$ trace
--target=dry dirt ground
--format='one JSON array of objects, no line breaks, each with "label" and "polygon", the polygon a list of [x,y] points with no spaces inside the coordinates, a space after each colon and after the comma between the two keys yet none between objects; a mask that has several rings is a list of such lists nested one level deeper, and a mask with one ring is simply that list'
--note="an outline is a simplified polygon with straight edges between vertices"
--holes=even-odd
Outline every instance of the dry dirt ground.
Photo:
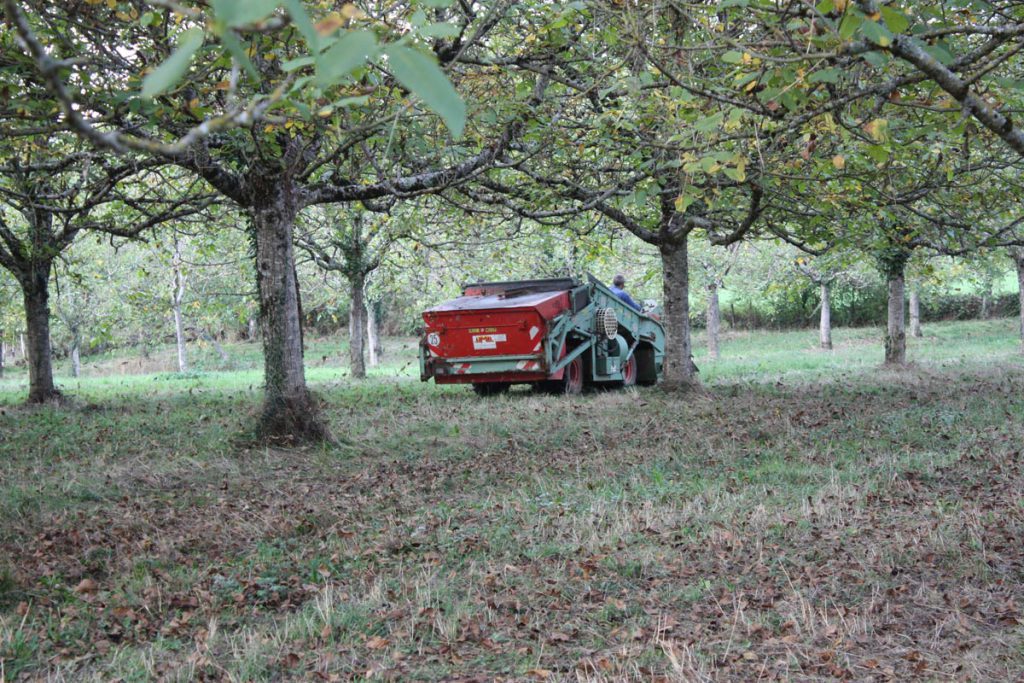
[{"label": "dry dirt ground", "polygon": [[1020,680],[1024,672],[1024,369],[874,371],[812,386],[750,383],[719,385],[698,393],[668,394],[656,390],[596,394],[574,399],[517,393],[491,400],[407,384],[382,382],[324,394],[324,410],[343,446],[298,452],[240,447],[237,436],[258,396],[199,390],[186,397],[156,394],[73,407],[64,414],[7,407],[0,415],[3,525],[0,536],[0,678],[4,680],[417,680],[683,681],[700,680]]}]

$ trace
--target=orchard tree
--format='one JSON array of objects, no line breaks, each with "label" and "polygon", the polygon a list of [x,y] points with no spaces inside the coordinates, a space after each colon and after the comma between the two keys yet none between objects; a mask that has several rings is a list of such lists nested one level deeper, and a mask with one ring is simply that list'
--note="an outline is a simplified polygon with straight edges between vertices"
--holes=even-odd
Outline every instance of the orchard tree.
[{"label": "orchard tree", "polygon": [[[762,124],[772,110],[756,99],[745,101],[735,96],[733,49],[720,34],[721,21],[715,8],[662,3],[649,7],[596,3],[568,19],[586,33],[567,60],[552,71],[552,80],[559,84],[559,97],[550,97],[545,117],[481,184],[480,199],[536,221],[587,213],[601,216],[658,250],[662,268],[663,323],[666,331],[665,385],[684,388],[696,382],[690,330],[690,240],[701,237],[720,247],[744,239],[764,209],[766,194],[759,165],[771,155]],[[724,11],[731,18],[740,16],[741,9]],[[757,34],[756,24],[744,25]]]},{"label": "orchard tree", "polygon": [[1021,344],[1022,352],[1024,352],[1024,247],[1010,247],[1007,252],[1016,270],[1018,288],[1020,329]]},{"label": "orchard tree", "polygon": [[367,345],[369,329],[366,296],[369,277],[379,268],[394,242],[402,237],[385,214],[376,214],[353,207],[346,211],[327,209],[320,211],[309,209],[301,220],[297,238],[299,246],[310,254],[317,266],[325,270],[341,273],[348,284],[350,299],[349,328],[350,332],[349,355],[351,377],[365,379]]},{"label": "orchard tree", "polygon": [[719,343],[721,323],[720,290],[724,288],[726,279],[736,265],[741,254],[742,244],[736,241],[723,249],[712,246],[696,256],[701,267],[700,279],[707,294],[706,321],[706,328],[709,358],[716,361],[720,356]]},{"label": "orchard tree", "polygon": [[29,375],[29,403],[41,403],[60,399],[60,393],[54,384],[50,332],[50,281],[54,263],[84,230],[128,237],[135,236],[163,222],[191,214],[203,207],[206,201],[197,196],[195,203],[163,199],[161,189],[176,182],[172,173],[154,163],[118,160],[101,153],[78,149],[79,144],[64,134],[15,138],[2,142],[6,162],[0,169],[0,265],[14,276],[23,291]]},{"label": "orchard tree", "polygon": [[[265,399],[260,429],[264,437],[300,441],[330,437],[307,390],[304,372],[293,237],[296,216],[309,206],[379,200],[437,191],[463,181],[490,165],[516,138],[544,90],[544,77],[517,78],[468,65],[471,55],[523,48],[522,35],[549,10],[517,5],[429,2],[400,5],[381,3],[359,9],[347,4],[334,14],[298,0],[186,2],[151,8],[135,2],[138,21],[104,5],[80,5],[70,32],[62,3],[4,1],[8,16],[61,113],[60,121],[95,145],[123,153],[132,151],[173,163],[200,176],[249,215],[255,251],[264,355]],[[446,73],[483,112],[468,129],[466,108]],[[418,104],[442,114],[451,137]],[[497,90],[511,93],[501,101],[487,96]],[[73,57],[90,54],[87,68]]]}]

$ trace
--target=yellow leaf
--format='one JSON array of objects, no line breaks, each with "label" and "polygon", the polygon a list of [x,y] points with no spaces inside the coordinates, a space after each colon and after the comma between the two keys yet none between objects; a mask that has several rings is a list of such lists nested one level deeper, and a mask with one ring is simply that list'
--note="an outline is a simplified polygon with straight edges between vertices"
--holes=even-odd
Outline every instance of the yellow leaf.
[{"label": "yellow leaf", "polygon": [[836,155],[832,158],[832,162],[835,168],[841,170],[845,168],[846,162],[844,156],[840,155]]},{"label": "yellow leaf", "polygon": [[319,34],[325,36],[331,34],[343,25],[344,21],[338,13],[332,13],[316,24],[315,28]]},{"label": "yellow leaf", "polygon": [[341,14],[348,19],[365,19],[367,16],[365,12],[351,3],[346,3],[341,10]]},{"label": "yellow leaf", "polygon": [[881,142],[885,140],[887,134],[888,120],[877,118],[865,125],[865,129],[875,142]]},{"label": "yellow leaf", "polygon": [[117,7],[117,0],[107,0],[106,4],[108,8],[113,9]]}]

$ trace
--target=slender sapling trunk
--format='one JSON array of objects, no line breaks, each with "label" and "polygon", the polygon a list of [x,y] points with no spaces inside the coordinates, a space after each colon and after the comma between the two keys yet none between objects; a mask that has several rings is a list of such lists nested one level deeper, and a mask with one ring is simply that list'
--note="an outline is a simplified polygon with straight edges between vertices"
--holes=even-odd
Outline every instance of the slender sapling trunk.
[{"label": "slender sapling trunk", "polygon": [[720,325],[720,303],[717,283],[712,283],[707,286],[708,292],[707,327],[709,357],[713,360],[717,360],[720,356],[719,347]]},{"label": "slender sapling trunk", "polygon": [[183,373],[188,371],[187,353],[184,323],[182,311],[182,304],[186,288],[186,278],[184,273],[180,246],[180,242],[175,238],[174,243],[174,251],[172,261],[173,286],[171,302],[174,321],[177,352],[178,368],[179,372]]},{"label": "slender sapling trunk", "polygon": [[366,306],[367,314],[367,347],[369,354],[369,362],[371,367],[376,367],[381,363],[382,349],[379,327],[379,302],[372,301]]},{"label": "slender sapling trunk", "polygon": [[923,337],[920,316],[920,305],[919,294],[916,288],[912,288],[909,294],[909,310],[911,334],[914,338],[919,338]]},{"label": "slender sapling trunk", "polygon": [[831,297],[830,284],[826,282],[822,282],[820,286],[821,304],[819,332],[820,348],[824,350],[833,350],[831,315]]},{"label": "slender sapling trunk", "polygon": [[366,366],[365,362],[367,317],[364,294],[365,278],[360,273],[350,278],[350,294],[351,298],[350,321],[350,337],[349,352],[351,377],[356,378],[366,378]]},{"label": "slender sapling trunk", "polygon": [[1016,266],[1018,285],[1018,291],[1020,311],[1019,314],[1020,326],[1021,350],[1024,354],[1024,248],[1016,250],[1014,259]]},{"label": "slender sapling trunk", "polygon": [[71,350],[72,374],[73,378],[79,378],[81,373],[80,342],[78,334],[74,333]]}]

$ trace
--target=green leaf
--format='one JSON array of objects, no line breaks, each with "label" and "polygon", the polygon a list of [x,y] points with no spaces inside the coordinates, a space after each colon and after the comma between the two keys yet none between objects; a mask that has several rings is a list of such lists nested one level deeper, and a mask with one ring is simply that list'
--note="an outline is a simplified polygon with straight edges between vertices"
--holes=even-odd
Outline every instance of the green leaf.
[{"label": "green leaf", "polygon": [[188,69],[194,54],[202,45],[205,37],[202,29],[193,28],[184,32],[180,37],[174,53],[158,67],[143,78],[142,97],[147,99],[152,98],[174,87],[181,79]]},{"label": "green leaf", "polygon": [[813,72],[808,78],[808,82],[813,83],[836,83],[839,81],[842,74],[842,69],[833,67]]},{"label": "green leaf", "polygon": [[739,64],[743,62],[743,57],[742,53],[738,51],[733,50],[729,51],[722,55],[722,61],[729,64]]},{"label": "green leaf", "polygon": [[880,11],[886,25],[892,33],[896,34],[903,33],[910,25],[910,21],[907,15],[902,11],[889,6],[883,6]]},{"label": "green leaf", "polygon": [[283,71],[290,72],[301,68],[307,66],[315,64],[316,61],[314,57],[307,56],[286,61],[282,63],[281,67]]},{"label": "green leaf", "polygon": [[451,23],[431,23],[426,25],[419,29],[420,35],[432,38],[453,38],[458,36],[461,32],[459,28]]},{"label": "green leaf", "polygon": [[892,33],[885,27],[877,22],[873,21],[867,21],[862,23],[862,30],[866,38],[871,42],[878,45],[883,48],[891,45],[893,37]]},{"label": "green leaf", "polygon": [[954,58],[952,54],[942,42],[940,42],[933,45],[923,45],[924,49],[933,57],[942,64],[947,66],[953,62]]},{"label": "green leaf", "polygon": [[317,58],[317,84],[323,87],[336,83],[359,67],[364,65],[369,59],[376,56],[379,50],[375,35],[368,31],[358,30],[345,33],[325,52]]},{"label": "green leaf", "polygon": [[731,179],[737,182],[744,182],[746,179],[745,169],[741,168],[735,168],[727,167],[724,171],[725,175]]},{"label": "green leaf", "polygon": [[312,53],[316,54],[319,50],[320,37],[300,0],[284,0],[284,6],[288,12],[292,22],[305,39]]},{"label": "green leaf", "polygon": [[889,62],[889,57],[886,53],[874,52],[868,52],[863,55],[864,60],[873,66],[880,69],[884,67]]},{"label": "green leaf", "polygon": [[881,145],[868,145],[867,150],[868,156],[878,164],[884,163],[889,160],[890,153],[888,147]]},{"label": "green leaf", "polygon": [[715,114],[697,121],[695,125],[698,131],[708,133],[718,128],[721,123],[725,113],[719,112]]},{"label": "green leaf", "polygon": [[237,27],[251,24],[262,20],[272,13],[280,4],[280,0],[210,0],[216,18],[229,27]]},{"label": "green leaf", "polygon": [[248,52],[246,48],[233,30],[226,30],[220,37],[223,45],[236,61],[242,66],[252,79],[259,79],[259,74],[249,57]]},{"label": "green leaf", "polygon": [[828,14],[832,12],[835,8],[834,1],[832,0],[821,0],[816,7],[817,11],[823,14]]},{"label": "green leaf", "polygon": [[850,40],[864,20],[863,15],[856,11],[848,11],[844,16],[839,28],[839,35],[842,40]]},{"label": "green leaf", "polygon": [[466,118],[466,106],[444,73],[432,58],[417,50],[401,45],[391,45],[385,49],[392,72],[402,85],[420,97],[426,104],[443,118],[454,137],[460,137],[464,129]]}]

